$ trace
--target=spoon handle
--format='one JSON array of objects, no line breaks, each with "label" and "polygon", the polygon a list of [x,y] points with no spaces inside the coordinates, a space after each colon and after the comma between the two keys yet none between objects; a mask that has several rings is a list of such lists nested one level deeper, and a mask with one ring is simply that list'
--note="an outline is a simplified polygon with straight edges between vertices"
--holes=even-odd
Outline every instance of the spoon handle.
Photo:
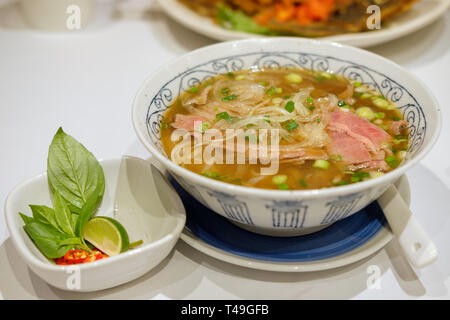
[{"label": "spoon handle", "polygon": [[421,268],[429,265],[437,259],[438,252],[436,247],[412,213],[393,184],[388,189],[378,200],[381,207],[394,234],[397,238],[402,249],[407,258],[414,267]]}]

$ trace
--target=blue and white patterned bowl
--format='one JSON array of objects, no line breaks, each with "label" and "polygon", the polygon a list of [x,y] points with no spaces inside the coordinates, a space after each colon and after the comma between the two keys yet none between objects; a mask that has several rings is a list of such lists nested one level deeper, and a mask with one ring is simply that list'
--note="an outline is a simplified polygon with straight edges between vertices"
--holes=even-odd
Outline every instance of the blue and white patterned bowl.
[{"label": "blue and white patterned bowl", "polygon": [[[132,118],[135,130],[141,142],[189,193],[202,203],[217,213],[250,230],[271,235],[287,236],[309,233],[327,226],[356,212],[378,198],[390,184],[412,167],[432,148],[440,132],[441,118],[439,106],[429,89],[417,78],[398,65],[382,57],[363,50],[338,44],[294,38],[271,38],[269,39],[252,39],[220,43],[199,49],[182,56],[167,64],[149,77],[138,92],[133,105]],[[160,125],[164,112],[180,93],[199,82],[216,75],[248,68],[254,66],[263,67],[286,66],[299,67],[311,70],[330,71],[373,86],[383,94],[397,104],[410,124],[410,135],[411,143],[406,162],[400,167],[381,177],[360,183],[327,189],[300,191],[267,190],[233,185],[210,179],[189,171],[170,161],[162,148],[160,140]]]}]

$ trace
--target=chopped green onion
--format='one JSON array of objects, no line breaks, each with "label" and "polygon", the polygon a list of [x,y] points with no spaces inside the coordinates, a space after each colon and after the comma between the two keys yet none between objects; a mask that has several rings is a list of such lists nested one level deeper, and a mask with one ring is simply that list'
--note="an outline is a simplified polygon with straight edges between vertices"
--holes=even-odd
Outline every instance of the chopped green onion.
[{"label": "chopped green onion", "polygon": [[289,95],[287,95],[282,98],[285,100],[286,100],[290,98],[292,96]]},{"label": "chopped green onion", "polygon": [[285,108],[289,113],[290,111],[290,113],[294,111],[295,107],[294,102],[290,100],[290,101],[287,102],[285,106]]},{"label": "chopped green onion", "polygon": [[394,116],[393,119],[394,121],[398,121],[402,119],[401,118],[397,116]]},{"label": "chopped green onion", "polygon": [[234,77],[234,73],[230,72],[229,71],[226,75],[229,77]]},{"label": "chopped green onion", "polygon": [[281,190],[288,190],[289,188],[288,184],[284,183],[282,183],[278,185],[278,188]]},{"label": "chopped green onion", "polygon": [[407,139],[394,139],[393,142],[394,144],[398,144],[408,141]]},{"label": "chopped green onion", "polygon": [[264,81],[260,81],[262,82],[257,83],[262,86],[266,86],[268,83]]},{"label": "chopped green onion", "polygon": [[245,126],[248,128],[252,127],[253,126],[255,125],[251,123],[249,123]]},{"label": "chopped green onion", "polygon": [[399,164],[399,162],[396,156],[394,155],[392,155],[388,157],[385,160],[388,164],[390,166],[393,168],[397,167]]},{"label": "chopped green onion", "polygon": [[331,160],[332,160],[336,162],[342,161],[342,156],[338,154],[333,154],[329,156]]},{"label": "chopped green onion", "polygon": [[222,98],[222,101],[230,101],[238,97],[237,95],[233,94],[230,95]]},{"label": "chopped green onion", "polygon": [[283,89],[279,87],[277,88],[275,88],[275,93],[279,94],[283,92]]},{"label": "chopped green onion", "polygon": [[303,187],[307,187],[308,186],[304,179],[300,179],[300,181],[299,181],[301,186]]},{"label": "chopped green onion", "polygon": [[385,99],[380,97],[375,97],[377,98],[373,99],[373,104],[382,109],[391,110],[395,109],[395,105],[391,104],[390,102]]},{"label": "chopped green onion", "polygon": [[221,175],[216,172],[203,172],[202,175],[207,177],[210,178],[218,180],[228,180],[228,181],[233,183],[242,184],[242,179],[240,178],[234,178],[230,175],[226,174],[225,175]]},{"label": "chopped green onion", "polygon": [[308,97],[304,100],[309,104],[313,104],[314,102],[313,98],[312,97]]},{"label": "chopped green onion", "polygon": [[368,93],[364,93],[359,97],[362,99],[367,99],[372,97],[372,95]]},{"label": "chopped green onion", "polygon": [[320,123],[321,121],[320,117],[319,119],[318,117],[316,120],[317,123]]},{"label": "chopped green onion", "polygon": [[364,172],[361,171],[357,172],[356,172],[351,176],[350,181],[353,183],[358,182],[364,179],[365,178],[369,177],[369,173],[368,172]]},{"label": "chopped green onion", "polygon": [[326,160],[319,159],[314,162],[313,167],[318,169],[327,170],[330,166],[330,162],[329,162]]},{"label": "chopped green onion", "polygon": [[229,88],[227,87],[223,88],[221,90],[222,95],[227,96],[229,93]]},{"label": "chopped green onion", "polygon": [[385,117],[385,113],[383,112],[376,112],[375,114],[375,118],[380,119],[384,119]]},{"label": "chopped green onion", "polygon": [[309,109],[311,111],[313,111],[315,108],[315,106],[310,106],[306,108]]},{"label": "chopped green onion", "polygon": [[299,75],[295,73],[291,73],[287,75],[286,74],[285,79],[288,81],[294,83],[301,83],[303,80],[303,78]]},{"label": "chopped green onion", "polygon": [[332,79],[336,77],[335,75],[329,72],[324,72],[326,71],[320,73],[320,74],[323,78],[328,79]]},{"label": "chopped green onion", "polygon": [[288,178],[287,175],[285,175],[279,174],[281,175],[276,175],[272,177],[272,181],[273,183],[278,185],[286,182]]},{"label": "chopped green onion", "polygon": [[222,177],[220,176],[219,176],[217,172],[210,172],[212,173],[206,172],[202,172],[204,173],[200,173],[203,175],[210,178],[219,179]]},{"label": "chopped green onion", "polygon": [[190,87],[192,88],[188,89],[189,92],[194,93],[198,92],[199,88],[197,87]]},{"label": "chopped green onion", "polygon": [[207,122],[203,122],[201,128],[202,132],[203,132],[210,128],[212,126]]},{"label": "chopped green onion", "polygon": [[356,88],[361,86],[362,85],[361,82],[355,81],[353,84],[354,87]]},{"label": "chopped green onion", "polygon": [[369,107],[364,106],[359,108],[354,112],[361,117],[370,121],[374,119],[376,116],[372,109]]},{"label": "chopped green onion", "polygon": [[218,119],[229,120],[233,118],[226,112],[223,112],[216,114],[216,119]]},{"label": "chopped green onion", "polygon": [[316,81],[320,83],[324,81],[322,80],[326,79],[322,76],[319,76],[315,78]]},{"label": "chopped green onion", "polygon": [[291,120],[285,127],[288,131],[292,131],[296,129],[299,125],[298,124],[295,120]]},{"label": "chopped green onion", "polygon": [[170,123],[166,122],[162,122],[161,124],[161,128],[164,130],[165,130],[172,127]]},{"label": "chopped green onion", "polygon": [[274,95],[276,92],[276,88],[272,86],[273,87],[269,88],[266,92],[266,94],[270,95]]},{"label": "chopped green onion", "polygon": [[339,101],[338,104],[339,107],[342,108],[350,109],[350,106],[344,101]]}]

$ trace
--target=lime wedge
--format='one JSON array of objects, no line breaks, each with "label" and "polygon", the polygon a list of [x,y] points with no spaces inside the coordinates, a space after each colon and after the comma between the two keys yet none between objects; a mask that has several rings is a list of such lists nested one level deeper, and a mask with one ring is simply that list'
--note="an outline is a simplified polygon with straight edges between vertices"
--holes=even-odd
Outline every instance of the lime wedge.
[{"label": "lime wedge", "polygon": [[110,256],[118,255],[120,253],[127,250],[129,246],[129,240],[128,235],[125,229],[117,220],[107,217],[94,217],[87,223],[83,232],[83,238],[91,243],[97,248]]}]

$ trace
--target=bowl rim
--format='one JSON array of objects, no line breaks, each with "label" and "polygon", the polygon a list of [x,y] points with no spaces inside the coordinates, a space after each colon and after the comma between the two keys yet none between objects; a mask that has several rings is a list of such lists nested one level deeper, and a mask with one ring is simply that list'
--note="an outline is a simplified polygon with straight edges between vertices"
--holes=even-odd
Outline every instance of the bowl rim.
[{"label": "bowl rim", "polygon": [[[366,50],[334,42],[323,41],[312,39],[307,39],[292,37],[274,37],[270,38],[253,38],[221,42],[202,47],[172,59],[165,63],[147,76],[135,95],[132,105],[131,118],[134,130],[140,141],[152,155],[168,169],[196,184],[217,190],[221,190],[233,194],[246,196],[274,198],[281,200],[291,200],[297,197],[301,199],[315,199],[325,197],[341,196],[348,194],[357,193],[375,186],[390,182],[399,177],[416,164],[433,148],[441,132],[442,120],[441,110],[438,102],[432,92],[424,82],[405,68],[384,57]],[[352,51],[356,54],[380,61],[387,67],[395,68],[406,74],[424,90],[436,112],[436,123],[428,144],[412,159],[380,177],[347,185],[327,188],[306,190],[288,190],[266,189],[236,185],[211,179],[183,168],[166,157],[147,139],[146,134],[139,129],[139,121],[137,117],[139,105],[138,100],[145,95],[145,91],[148,84],[156,79],[169,66],[194,57],[198,54],[217,48],[225,48],[229,46],[236,46],[249,43],[255,45],[257,50],[259,44],[271,43],[280,42],[290,43],[294,42],[316,46],[328,47],[337,50],[343,49]],[[227,58],[226,54],[215,59]]]},{"label": "bowl rim", "polygon": [[[178,238],[184,228],[186,217],[184,206],[181,206],[183,212],[177,212],[175,217],[177,221],[171,231],[158,240],[140,246],[132,250],[129,250],[118,255],[88,263],[62,266],[42,261],[25,245],[23,236],[19,231],[20,227],[15,224],[13,215],[17,214],[11,207],[12,205],[11,200],[13,196],[20,192],[22,188],[29,184],[35,183],[38,180],[46,178],[47,174],[46,171],[18,183],[8,194],[5,201],[4,207],[6,224],[15,248],[27,263],[35,267],[49,271],[62,271],[66,272],[69,269],[76,267],[81,271],[93,269],[117,263],[132,256],[144,255],[156,248],[171,242],[174,238]],[[118,158],[114,158],[100,159],[99,162],[102,163],[107,161],[120,162],[123,157]],[[125,158],[131,158],[148,163],[146,160],[136,157],[126,155]],[[45,256],[41,253],[44,258],[48,260]],[[172,189],[173,187],[169,184]]]}]

